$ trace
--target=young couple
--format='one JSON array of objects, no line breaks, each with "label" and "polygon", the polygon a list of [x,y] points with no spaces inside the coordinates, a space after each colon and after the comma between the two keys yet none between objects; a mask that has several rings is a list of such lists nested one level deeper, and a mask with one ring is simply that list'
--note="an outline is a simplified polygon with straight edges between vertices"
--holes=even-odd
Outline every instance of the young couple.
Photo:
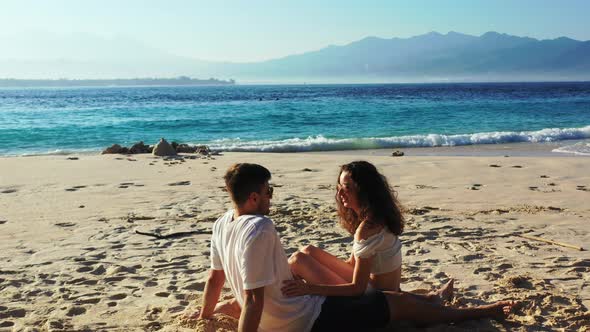
[{"label": "young couple", "polygon": [[[401,244],[398,237],[403,230],[404,220],[395,196],[383,175],[370,162],[356,161],[342,166],[339,173],[336,198],[341,225],[354,237],[352,254],[347,261],[343,261],[316,247],[308,246],[287,258],[272,220],[268,218],[273,189],[269,184],[271,174],[265,167],[255,164],[235,164],[225,174],[225,185],[235,206],[215,222],[211,241],[211,271],[207,281],[201,310],[193,315],[205,320],[218,312],[239,318],[239,331],[288,331],[367,330],[386,326],[391,321],[404,320],[422,324],[427,324],[483,318],[503,319],[514,305],[510,300],[471,308],[452,308],[443,305],[443,301],[452,295],[452,280],[437,292],[426,295],[417,295],[401,291],[399,287],[401,275]],[[227,280],[236,300],[218,304],[221,291]]]}]

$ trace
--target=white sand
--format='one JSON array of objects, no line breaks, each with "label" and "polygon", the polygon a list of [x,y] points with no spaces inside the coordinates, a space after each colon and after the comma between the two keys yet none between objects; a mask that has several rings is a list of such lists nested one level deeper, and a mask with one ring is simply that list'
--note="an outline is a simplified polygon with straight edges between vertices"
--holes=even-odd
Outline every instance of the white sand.
[{"label": "white sand", "polygon": [[[208,235],[191,235],[168,239],[157,239],[136,234],[135,230],[166,233],[201,230],[209,231],[213,221],[230,206],[221,178],[228,166],[236,162],[257,162],[271,169],[276,190],[271,212],[288,253],[305,244],[319,245],[344,258],[350,249],[350,239],[337,227],[333,198],[339,165],[356,159],[349,154],[269,154],[227,153],[214,159],[189,159],[172,162],[145,155],[123,156],[114,155],[96,156],[80,155],[78,160],[67,160],[68,156],[0,158],[0,330],[131,330],[195,330],[232,330],[236,322],[219,316],[215,322],[181,322],[178,316],[186,307],[199,305],[208,269]],[[406,232],[402,237],[404,245],[403,290],[426,289],[439,286],[451,277],[457,279],[455,305],[468,305],[505,299],[516,299],[523,302],[506,322],[478,321],[449,326],[435,326],[431,330],[499,329],[566,330],[588,329],[590,322],[590,256],[587,252],[524,239],[515,234],[528,234],[583,247],[590,248],[590,158],[530,157],[392,157],[363,155],[385,173],[408,211]]]}]

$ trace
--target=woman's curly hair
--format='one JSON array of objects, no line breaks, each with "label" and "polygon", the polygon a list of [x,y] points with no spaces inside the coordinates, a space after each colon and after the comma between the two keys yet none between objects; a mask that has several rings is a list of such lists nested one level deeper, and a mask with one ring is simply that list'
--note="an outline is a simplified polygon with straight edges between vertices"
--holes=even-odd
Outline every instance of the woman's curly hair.
[{"label": "woman's curly hair", "polygon": [[340,223],[350,234],[354,234],[361,222],[365,221],[373,223],[381,224],[386,227],[394,234],[401,235],[403,231],[405,220],[395,192],[390,186],[385,177],[378,171],[374,165],[366,161],[354,161],[340,167],[338,182],[343,172],[348,172],[357,187],[353,189],[357,192],[360,209],[360,215],[357,215],[352,209],[344,207],[336,193],[336,199]]}]

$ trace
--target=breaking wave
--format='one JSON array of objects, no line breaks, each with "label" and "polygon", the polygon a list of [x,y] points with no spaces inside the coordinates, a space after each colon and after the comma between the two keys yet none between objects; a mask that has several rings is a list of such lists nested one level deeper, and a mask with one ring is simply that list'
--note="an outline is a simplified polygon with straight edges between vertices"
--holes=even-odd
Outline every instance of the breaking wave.
[{"label": "breaking wave", "polygon": [[269,140],[249,141],[238,139],[223,139],[210,142],[210,147],[215,150],[226,151],[255,152],[295,152],[318,151],[347,150],[390,148],[431,147],[488,144],[498,144],[528,142],[534,143],[551,142],[566,140],[590,138],[590,125],[579,128],[548,128],[536,131],[504,132],[487,132],[467,134],[456,134],[452,135],[434,134],[385,137],[345,138],[327,138],[321,135],[304,138],[293,138],[281,140]]}]

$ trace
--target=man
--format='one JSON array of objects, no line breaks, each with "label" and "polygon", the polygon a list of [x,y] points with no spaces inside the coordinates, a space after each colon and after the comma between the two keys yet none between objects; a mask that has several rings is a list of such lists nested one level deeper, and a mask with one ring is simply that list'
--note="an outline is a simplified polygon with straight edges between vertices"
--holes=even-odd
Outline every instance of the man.
[{"label": "man", "polygon": [[[336,330],[362,330],[384,326],[394,320],[407,320],[426,324],[488,317],[503,318],[514,304],[507,301],[481,307],[456,309],[421,301],[406,293],[372,291],[357,297],[335,296],[312,296],[286,297],[282,295],[281,288],[283,281],[293,279],[285,252],[272,222],[268,216],[273,190],[268,184],[272,174],[260,164],[234,164],[225,175],[225,185],[235,206],[214,223],[211,244],[211,270],[206,286],[200,318],[209,318],[215,312],[232,312],[239,317],[239,331],[313,331]],[[215,308],[225,281],[228,281],[237,302],[228,304],[223,309]]]}]

